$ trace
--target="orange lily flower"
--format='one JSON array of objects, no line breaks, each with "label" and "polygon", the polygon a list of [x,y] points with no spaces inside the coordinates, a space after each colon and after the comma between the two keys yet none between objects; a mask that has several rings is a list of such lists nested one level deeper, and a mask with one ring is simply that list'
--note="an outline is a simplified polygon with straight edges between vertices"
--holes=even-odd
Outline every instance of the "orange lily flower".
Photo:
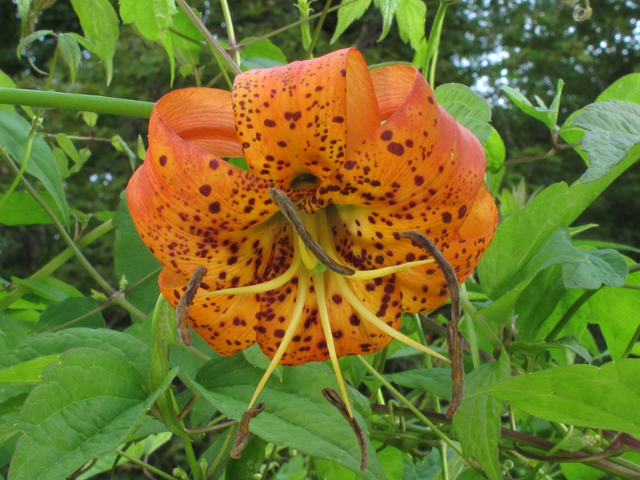
[{"label": "orange lily flower", "polygon": [[[221,355],[231,356],[256,342],[272,361],[251,404],[277,364],[294,365],[331,358],[346,401],[347,397],[336,359],[344,355],[373,353],[385,347],[394,337],[424,351],[433,352],[398,332],[402,312],[430,312],[449,298],[443,273],[424,250],[399,235],[411,229],[430,237],[454,267],[460,284],[467,279],[492,239],[498,219],[497,208],[483,184],[486,157],[478,140],[436,104],[432,90],[417,69],[407,66],[389,66],[369,72],[360,52],[349,48],[318,58],[274,68],[248,71],[236,77],[233,92],[193,87],[169,93],[156,104],[149,125],[149,148],[145,162],[133,176],[126,191],[129,208],[142,239],[164,267],[159,278],[161,292],[175,308],[196,268],[203,265],[207,271],[189,312],[190,325]],[[347,275],[325,268],[278,207],[290,202],[309,235]],[[250,171],[233,166],[222,158],[245,156]]]}]

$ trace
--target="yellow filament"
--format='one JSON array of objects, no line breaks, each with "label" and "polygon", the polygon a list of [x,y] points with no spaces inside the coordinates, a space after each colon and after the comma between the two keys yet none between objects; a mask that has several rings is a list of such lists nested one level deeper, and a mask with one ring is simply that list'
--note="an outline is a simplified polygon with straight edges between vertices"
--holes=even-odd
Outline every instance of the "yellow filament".
[{"label": "yellow filament", "polygon": [[323,329],[324,334],[332,365],[338,382],[342,397],[350,416],[353,418],[353,414],[348,396],[346,390],[345,384],[338,361],[337,355],[333,338],[327,306],[324,277],[324,273],[322,274],[313,275],[314,287],[316,295],[318,307],[318,311]]},{"label": "yellow filament", "polygon": [[[313,270],[318,265],[318,260],[314,254],[308,250],[301,238],[298,236],[298,245],[301,250],[302,260],[305,265],[309,270]],[[312,238],[317,241],[318,237],[318,230],[315,216],[299,212],[298,214],[302,221],[305,228]]]},{"label": "yellow filament", "polygon": [[196,294],[198,297],[214,295],[240,295],[261,293],[273,290],[282,287],[292,279],[300,265],[301,261],[300,248],[296,248],[291,266],[281,275],[269,281],[260,283],[255,285],[251,285],[242,287],[231,288]]},{"label": "yellow filament", "polygon": [[304,243],[299,236],[297,239],[299,249],[301,253],[302,261],[308,270],[312,270],[317,266],[318,261],[314,254],[308,251],[308,250]]},{"label": "yellow filament", "polygon": [[263,388],[288,347],[293,337],[304,312],[307,293],[309,289],[309,272],[304,267],[300,267],[298,274],[298,292],[292,316],[281,343],[263,376],[259,383],[248,407],[249,410],[254,404]]},{"label": "yellow filament", "polygon": [[410,262],[398,265],[380,268],[371,270],[359,271],[349,277],[350,279],[359,280],[369,280],[392,274],[400,271],[435,262],[432,258],[427,260]]},{"label": "yellow filament", "polygon": [[358,313],[372,324],[387,334],[395,338],[409,346],[413,347],[421,351],[441,359],[450,363],[450,360],[436,352],[406,336],[388,325],[365,307],[352,291],[346,281],[342,276],[335,274],[331,272],[332,275],[342,293],[350,304]]}]

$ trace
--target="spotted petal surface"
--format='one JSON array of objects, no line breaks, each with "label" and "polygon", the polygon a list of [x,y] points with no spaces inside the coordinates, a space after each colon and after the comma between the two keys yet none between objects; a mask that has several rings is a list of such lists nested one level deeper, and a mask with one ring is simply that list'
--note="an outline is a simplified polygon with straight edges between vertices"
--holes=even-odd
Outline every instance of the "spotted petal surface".
[{"label": "spotted petal surface", "polygon": [[[436,243],[455,268],[461,283],[469,276],[492,239],[498,217],[494,202],[482,183],[486,165],[483,150],[477,139],[436,104],[433,92],[419,72],[408,66],[388,67],[369,72],[359,52],[349,48],[315,59],[274,68],[248,71],[236,77],[233,92],[199,88],[178,90],[162,98],[154,108],[149,127],[149,150],[143,166],[136,171],[128,187],[127,197],[132,216],[144,242],[164,266],[159,281],[162,293],[175,307],[196,267],[203,265],[207,272],[189,313],[191,326],[220,354],[232,355],[256,342],[271,359],[284,348],[280,363],[290,365],[327,360],[332,343],[338,356],[374,352],[386,346],[392,337],[379,328],[399,330],[401,313],[433,310],[447,299],[446,283],[436,264],[416,266],[368,280],[338,277],[333,272],[315,273],[297,258],[306,252],[296,233],[267,194],[272,187],[284,191],[304,216],[324,249],[338,261],[361,272],[430,258],[427,253],[398,235],[405,230],[418,230]],[[250,293],[245,288],[277,279],[286,272],[292,272],[285,280],[266,290]],[[235,168],[223,158],[245,156],[250,172]],[[363,306],[384,324],[375,324],[355,306]],[[322,318],[327,311],[331,339],[327,338]],[[295,313],[298,298],[305,298],[301,314],[295,319]]]}]

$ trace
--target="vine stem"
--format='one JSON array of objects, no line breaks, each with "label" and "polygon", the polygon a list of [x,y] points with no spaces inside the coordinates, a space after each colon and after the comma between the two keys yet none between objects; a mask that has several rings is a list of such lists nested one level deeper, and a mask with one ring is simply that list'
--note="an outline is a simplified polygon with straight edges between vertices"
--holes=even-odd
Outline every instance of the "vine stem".
[{"label": "vine stem", "polygon": [[432,26],[427,45],[427,57],[422,72],[424,77],[428,79],[430,85],[434,89],[435,77],[435,65],[437,61],[438,51],[442,29],[446,12],[448,5],[446,1],[441,0]]},{"label": "vine stem", "polygon": [[[39,280],[47,277],[74,256],[74,251],[68,247],[51,260],[29,278],[33,280]],[[107,233],[113,229],[112,220],[108,220],[78,240],[75,244],[80,248],[86,246]],[[21,284],[12,292],[6,297],[0,300],[0,311],[5,309],[19,299],[30,290],[29,286]]]},{"label": "vine stem", "polygon": [[114,452],[119,455],[125,458],[133,463],[138,465],[168,480],[179,480],[178,478],[168,474],[162,471],[123,451],[115,448]]},{"label": "vine stem", "polygon": [[554,341],[556,337],[562,330],[573,316],[598,290],[596,289],[594,290],[586,290],[571,306],[565,313],[561,318],[556,325],[549,334],[545,337],[544,342],[550,342]]},{"label": "vine stem", "polygon": [[[233,27],[232,18],[230,13],[229,6],[227,0],[221,0],[221,4],[226,25],[228,34],[229,46],[231,48],[235,47],[237,44]],[[238,49],[233,49],[235,64],[240,66],[240,54]]]},{"label": "vine stem", "polygon": [[214,37],[201,20],[191,9],[185,0],[176,0],[190,18],[194,25],[203,35],[206,43],[214,50],[221,55],[226,62],[236,74],[242,73],[240,68],[231,58],[225,50]]},{"label": "vine stem", "polygon": [[483,317],[477,311],[473,305],[469,300],[466,294],[462,293],[461,298],[464,310],[479,328],[494,348],[502,347],[502,343]]},{"label": "vine stem", "polygon": [[318,22],[309,46],[306,53],[306,58],[309,59],[313,58],[313,51],[321,30],[321,28],[328,13],[332,2],[332,0],[326,0],[325,4],[319,20]]},{"label": "vine stem", "polygon": [[[48,214],[65,242],[84,267],[97,283],[112,296],[117,292],[97,271],[85,257],[48,204],[46,203],[24,177],[21,180],[24,186],[34,198]],[[146,315],[130,303],[121,295],[117,295],[114,301],[126,309],[131,313],[142,319],[146,319]],[[18,171],[17,167],[9,155],[4,154],[14,171]]]},{"label": "vine stem", "polygon": [[548,158],[554,155],[557,151],[570,148],[574,148],[582,144],[582,141],[569,144],[557,144],[552,147],[547,153],[539,155],[508,160],[504,162],[504,165],[510,165],[530,162],[534,161]]},{"label": "vine stem", "polygon": [[429,426],[434,433],[450,447],[463,458],[466,463],[470,462],[464,458],[461,448],[441,431],[441,430],[407,399],[397,390],[374,368],[359,355],[356,355],[358,359],[369,372],[403,403],[410,409],[412,413],[424,423]]}]

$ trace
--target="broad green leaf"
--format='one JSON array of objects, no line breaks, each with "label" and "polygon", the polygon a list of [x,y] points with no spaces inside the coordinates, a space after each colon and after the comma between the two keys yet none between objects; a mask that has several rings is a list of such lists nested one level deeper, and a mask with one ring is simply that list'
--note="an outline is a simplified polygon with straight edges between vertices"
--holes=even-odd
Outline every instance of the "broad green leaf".
[{"label": "broad green leaf", "polygon": [[85,36],[89,43],[83,42],[84,38],[74,35],[74,37],[88,49],[100,57],[105,66],[107,81],[107,85],[111,81],[113,73],[113,59],[119,34],[118,17],[109,0],[71,0],[72,5],[78,17]]},{"label": "broad green leaf", "polygon": [[150,356],[150,350],[148,346],[134,337],[118,331],[103,329],[72,328],[53,333],[43,334],[28,338],[15,347],[5,350],[0,350],[0,366],[6,367],[41,357],[60,354],[74,348],[83,347],[101,350],[118,357],[134,367],[142,376],[146,376],[149,368]]},{"label": "broad green leaf", "polygon": [[[138,157],[140,160],[144,160],[146,156],[146,148],[144,142],[144,141],[140,135],[138,136],[137,145],[137,153]],[[121,199],[123,198],[122,196]]]},{"label": "broad green leaf", "polygon": [[633,73],[622,77],[616,81],[601,93],[595,102],[601,102],[609,100],[620,100],[637,104],[640,104],[640,73]]},{"label": "broad green leaf", "polygon": [[99,328],[105,328],[105,321],[100,311],[98,311],[98,303],[92,298],[84,297],[80,298],[76,297],[70,297],[49,306],[43,311],[38,323],[31,333],[38,333],[72,327]]},{"label": "broad green leaf", "polygon": [[225,471],[225,480],[244,480],[252,478],[255,474],[259,472],[265,457],[266,442],[256,435],[252,435],[249,439],[248,443],[239,459],[229,459]]},{"label": "broad green leaf", "polygon": [[563,265],[563,278],[566,288],[598,289],[602,284],[612,287],[619,287],[623,285],[624,281],[628,274],[628,266],[621,254],[614,250],[608,249],[587,252],[583,252],[588,260],[580,263],[570,263]]},{"label": "broad green leaf", "polygon": [[444,84],[434,90],[438,104],[444,108],[456,121],[464,126],[474,134],[483,145],[488,140],[492,132],[492,128],[488,123],[491,119],[491,112],[489,107],[485,100],[466,86],[459,84]]},{"label": "broad green leaf", "polygon": [[355,473],[349,470],[337,463],[322,459],[314,459],[315,467],[315,471],[318,477],[324,480],[355,480],[358,478]]},{"label": "broad green leaf", "polygon": [[453,428],[456,432],[466,458],[474,457],[482,466],[489,480],[501,480],[502,476],[498,456],[498,447],[501,426],[500,415],[504,410],[503,406],[496,399],[486,395],[472,395],[481,388],[510,377],[511,373],[511,366],[508,354],[503,350],[497,362],[481,365],[466,376],[465,385],[465,398],[453,417]]},{"label": "broad green leaf", "polygon": [[[52,196],[62,215],[63,223],[69,228],[69,211],[61,178],[54,158],[49,147],[42,137],[35,136],[26,170],[28,174],[35,176]],[[0,145],[4,146],[20,165],[24,161],[25,149],[30,129],[29,123],[19,115],[7,110],[0,110]]]},{"label": "broad green leaf", "polygon": [[107,455],[122,443],[134,429],[140,419],[155,401],[158,395],[166,389],[177,372],[172,372],[163,386],[149,397],[144,389],[144,380],[134,368],[119,357],[97,349],[79,348],[70,351],[60,357],[60,361],[45,369],[42,376],[43,384],[33,390],[21,412],[19,427],[24,433],[18,442],[9,473],[9,480],[46,479],[56,480],[67,477],[89,460]]},{"label": "broad green leaf", "polygon": [[160,40],[166,51],[170,61],[170,86],[172,86],[175,79],[175,73],[176,63],[175,59],[174,50],[171,37],[168,32],[164,32]]},{"label": "broad green leaf", "polygon": [[[19,225],[48,224],[54,222],[49,215],[30,193],[26,192],[18,191],[12,194],[0,210],[0,223],[10,226]],[[62,217],[59,209],[52,196],[46,192],[38,192],[41,197],[54,212],[59,219]],[[4,195],[0,194],[0,202]]]},{"label": "broad green leaf", "polygon": [[70,176],[69,167],[69,158],[62,149],[57,147],[53,147],[52,152],[55,159],[56,165],[60,174],[61,178],[64,180]]},{"label": "broad green leaf", "polygon": [[84,111],[86,112],[81,112],[81,115],[84,122],[91,128],[95,127],[99,115],[93,112],[88,112]]},{"label": "broad green leaf", "polygon": [[[251,364],[266,371],[270,363],[270,359],[262,352],[258,344],[256,343],[250,347],[242,351],[242,353],[247,361]],[[282,378],[283,367],[279,365],[274,369],[272,375],[273,375],[280,379]]]},{"label": "broad green leaf", "polygon": [[18,59],[20,59],[21,55],[22,49],[34,42],[36,40],[47,35],[49,35],[54,32],[51,30],[41,30],[32,33],[23,38],[18,45],[16,50]]},{"label": "broad green leaf", "polygon": [[448,477],[443,474],[440,453],[435,447],[422,463],[418,464],[415,468],[417,479],[441,480],[457,478],[464,467],[466,465],[463,458],[458,455],[453,449],[449,448],[447,450],[447,463]]},{"label": "broad green leaf", "polygon": [[62,281],[52,277],[48,277],[42,280],[24,279],[20,279],[16,277],[12,277],[12,281],[15,283],[27,286],[37,295],[47,300],[59,302],[69,297],[83,297],[82,293],[72,286]]},{"label": "broad green leaf", "polygon": [[[0,71],[0,87],[5,88],[15,88],[15,84],[12,79],[1,70]],[[0,109],[8,110],[14,112],[15,108],[11,105],[3,104],[0,103]]]},{"label": "broad green leaf", "polygon": [[409,388],[416,389],[437,395],[439,397],[450,400],[451,396],[451,370],[442,368],[432,368],[428,369],[419,369],[409,370],[393,374],[387,374],[383,376],[389,381]]},{"label": "broad green leaf", "polygon": [[113,220],[113,224],[116,232],[116,237],[114,249],[114,254],[116,275],[120,278],[125,275],[130,285],[140,280],[144,277],[150,277],[127,294],[127,300],[143,312],[147,313],[152,312],[159,294],[156,272],[161,266],[141,240],[132,220],[127,206],[124,192]]},{"label": "broad green leaf", "polygon": [[506,401],[512,405],[528,413],[550,421],[559,422],[598,429],[610,429],[636,435],[640,435],[640,418],[637,414],[637,406],[640,401],[640,359],[627,359],[604,364],[601,368],[587,365],[574,365],[546,370],[516,377],[483,388],[475,394],[485,393]]},{"label": "broad green leaf", "polygon": [[487,166],[487,170],[492,173],[498,172],[503,166],[506,156],[506,149],[503,140],[495,129],[491,126],[491,133],[483,145],[486,156]]},{"label": "broad green leaf", "polygon": [[[387,476],[388,480],[402,480],[404,472],[403,455],[402,451],[392,446],[385,446],[383,449],[377,452],[378,458],[386,476]],[[382,442],[376,442],[376,447],[378,448],[382,447]]]},{"label": "broad green leaf", "polygon": [[[286,58],[280,49],[269,40],[267,39],[263,39],[254,43],[253,43],[240,51],[242,58],[247,60],[259,58],[272,60],[280,64],[286,64],[287,62]],[[240,44],[241,45],[254,39],[251,37],[243,40]]]},{"label": "broad green leaf", "polygon": [[557,86],[557,93],[548,109],[540,97],[535,97],[539,106],[533,106],[526,97],[513,88],[503,85],[502,89],[507,95],[516,105],[520,110],[529,115],[544,123],[549,129],[553,129],[556,125],[558,116],[560,100],[564,84],[563,80],[559,80]]},{"label": "broad green leaf", "polygon": [[512,215],[499,225],[491,245],[478,265],[477,272],[486,294],[492,299],[496,299],[517,286],[517,277],[528,262],[550,235],[562,225],[570,225],[600,193],[631,165],[635,162],[634,158],[629,157],[614,169],[610,174],[599,180],[588,184],[575,184],[570,187],[563,182],[551,185],[538,194],[528,205]]},{"label": "broad green leaf", "polygon": [[561,463],[560,465],[562,473],[563,473],[567,480],[599,480],[605,478],[606,473],[588,465],[577,463]]},{"label": "broad green leaf", "polygon": [[375,5],[380,11],[382,15],[383,19],[383,30],[379,39],[377,40],[379,41],[383,40],[387,35],[389,31],[394,15],[401,1],[402,0],[373,0]]},{"label": "broad green leaf", "polygon": [[[369,7],[371,3],[371,0],[358,0],[343,7],[338,10],[338,20],[335,32],[331,39],[331,44],[335,43],[345,30],[356,20],[360,19],[364,13]],[[342,0],[341,4],[348,3],[348,0]]]},{"label": "broad green leaf", "polygon": [[585,107],[585,111],[575,118],[573,125],[588,130],[584,136],[581,149],[589,154],[589,167],[579,180],[582,184],[592,182],[604,176],[629,155],[640,156],[640,148],[633,149],[640,141],[640,106],[635,104],[616,100],[608,100],[608,101],[592,104]]},{"label": "broad green leaf", "polygon": [[28,35],[33,29],[41,12],[45,9],[53,5],[57,0],[18,0],[18,10],[20,14],[22,27],[21,32],[21,36]]},{"label": "broad green leaf", "polygon": [[401,0],[395,13],[401,39],[405,42],[410,42],[411,46],[414,50],[418,50],[421,42],[425,36],[427,7],[422,0]]},{"label": "broad green leaf", "polygon": [[62,133],[58,133],[56,136],[56,140],[61,149],[76,163],[81,163],[80,155],[79,154],[73,143],[66,134]]},{"label": "broad green leaf", "polygon": [[[9,352],[18,346],[27,336],[27,327],[24,323],[14,319],[3,312],[0,312],[0,332],[3,332],[0,335],[0,357],[3,352]],[[7,364],[0,362],[0,368],[11,365],[11,363]]]},{"label": "broad green leaf", "polygon": [[76,78],[81,58],[81,52],[77,40],[72,36],[68,34],[61,34],[58,35],[58,47],[63,58],[69,67],[71,76],[71,82],[74,83]]},{"label": "broad green leaf", "polygon": [[175,0],[119,0],[121,18],[125,24],[135,22],[138,31],[145,37],[153,41],[159,40],[163,35],[164,31],[171,23],[171,16],[176,13]]},{"label": "broad green leaf", "polygon": [[[366,479],[385,479],[372,444],[368,441],[369,457],[369,466],[363,473],[359,470],[360,454],[353,431],[337,410],[324,399],[320,389],[328,387],[338,390],[335,376],[328,366],[321,363],[315,363],[292,368],[285,368],[282,382],[272,377],[267,383],[258,400],[266,404],[266,410],[251,421],[251,431],[265,440],[278,445],[287,445],[299,451],[318,457],[336,461]],[[231,358],[215,359],[207,363],[198,373],[194,385],[212,405],[229,417],[239,419],[247,408],[250,398],[264,371],[251,366],[241,355]],[[355,407],[355,416],[366,434],[368,429],[367,424],[357,406],[364,404],[352,400]],[[351,399],[361,395],[351,388],[350,393]]]},{"label": "broad green leaf", "polygon": [[534,341],[526,342],[515,341],[510,343],[510,347],[514,353],[514,355],[518,352],[522,352],[529,355],[542,353],[547,350],[562,348],[567,349],[579,355],[588,362],[591,362],[592,358],[587,349],[579,344],[575,338],[576,337],[565,337],[555,342]]},{"label": "broad green leaf", "polygon": [[574,240],[574,245],[578,247],[588,247],[600,249],[613,249],[621,251],[628,251],[636,253],[640,253],[640,249],[631,246],[618,243],[612,242],[593,240]]},{"label": "broad green leaf", "polygon": [[[181,36],[169,31],[169,35],[172,43],[175,56],[182,66],[189,66],[195,69],[200,62],[200,54],[202,47],[200,43],[203,39],[203,36],[183,10],[179,9],[172,19],[171,29],[183,35]],[[201,12],[194,10],[197,16],[201,17]],[[193,41],[186,40],[184,37],[192,39]]]},{"label": "broad green leaf", "polygon": [[0,370],[0,384],[36,385],[42,382],[41,376],[44,368],[51,363],[59,360],[60,355],[50,355],[52,356],[41,357],[21,363],[5,369]]}]

